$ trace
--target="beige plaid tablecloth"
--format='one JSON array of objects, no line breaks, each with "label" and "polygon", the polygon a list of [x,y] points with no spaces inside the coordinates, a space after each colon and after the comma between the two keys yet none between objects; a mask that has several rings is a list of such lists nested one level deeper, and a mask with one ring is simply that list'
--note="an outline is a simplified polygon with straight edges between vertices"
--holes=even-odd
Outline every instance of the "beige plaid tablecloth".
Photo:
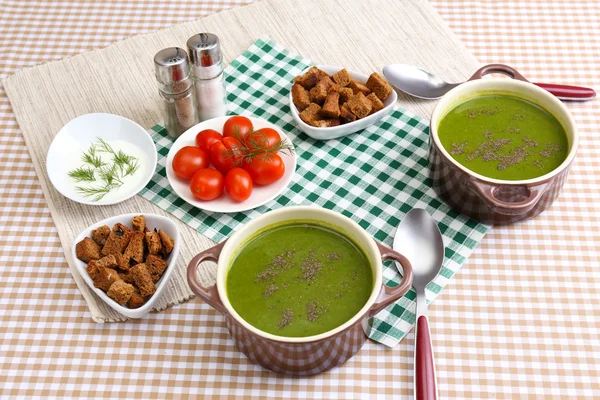
[{"label": "beige plaid tablecloth", "polygon": [[[277,377],[253,365],[236,350],[219,315],[212,313],[198,314],[195,300],[139,321],[99,325],[90,320],[85,302],[68,271],[60,244],[21,134],[3,90],[0,94],[0,229],[3,235],[0,254],[0,397],[59,397],[150,398],[210,397],[315,398],[409,398],[412,394],[412,334],[392,350],[369,342],[347,365],[317,377],[298,379]],[[564,190],[554,206],[534,221],[493,229],[430,310],[440,398],[505,398],[576,399],[600,397],[600,144],[598,100],[592,102],[568,104],[581,130],[580,153]],[[501,62],[511,64],[534,81],[589,85],[600,91],[600,3],[596,1],[435,1],[431,3],[481,63]],[[151,31],[243,3],[239,1],[182,2],[165,0],[92,2],[0,1],[0,79],[22,68],[104,46],[130,35]]]}]

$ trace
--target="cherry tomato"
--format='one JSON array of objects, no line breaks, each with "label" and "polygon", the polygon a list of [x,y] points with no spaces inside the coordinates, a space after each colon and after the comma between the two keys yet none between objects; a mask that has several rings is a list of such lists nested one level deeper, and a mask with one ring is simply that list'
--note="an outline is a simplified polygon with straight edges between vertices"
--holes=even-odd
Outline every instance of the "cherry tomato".
[{"label": "cherry tomato", "polygon": [[285,166],[281,157],[277,154],[273,154],[265,157],[259,155],[255,157],[248,163],[244,163],[243,167],[250,175],[254,183],[258,185],[268,185],[280,179],[284,174],[285,170]]},{"label": "cherry tomato", "polygon": [[207,129],[202,131],[197,134],[196,138],[196,142],[197,146],[203,150],[208,153],[213,144],[219,141],[222,141],[223,137],[220,133],[216,131],[211,129]]},{"label": "cherry tomato", "polygon": [[173,169],[177,176],[188,181],[199,169],[206,168],[210,165],[210,160],[208,154],[203,150],[194,146],[185,146],[178,151],[173,158],[172,165]]},{"label": "cherry tomato", "polygon": [[225,123],[223,127],[223,137],[233,137],[243,142],[250,133],[252,132],[253,128],[252,122],[246,117],[242,116],[231,116]]},{"label": "cherry tomato", "polygon": [[236,166],[228,171],[225,177],[225,188],[230,197],[235,201],[241,202],[249,198],[252,192],[253,186],[252,179],[249,173],[245,170]]},{"label": "cherry tomato", "polygon": [[242,146],[240,142],[232,137],[225,137],[222,142],[216,142],[211,148],[210,155],[210,159],[216,169],[225,174],[233,166],[242,155],[241,150]]},{"label": "cherry tomato", "polygon": [[263,128],[253,132],[248,136],[247,141],[247,145],[251,150],[260,149],[269,149],[278,146],[281,141],[281,138],[277,131],[271,128]]},{"label": "cherry tomato", "polygon": [[224,178],[222,173],[214,169],[205,168],[197,171],[193,176],[190,183],[190,189],[193,195],[199,200],[208,201],[216,199],[222,194],[224,186]]}]

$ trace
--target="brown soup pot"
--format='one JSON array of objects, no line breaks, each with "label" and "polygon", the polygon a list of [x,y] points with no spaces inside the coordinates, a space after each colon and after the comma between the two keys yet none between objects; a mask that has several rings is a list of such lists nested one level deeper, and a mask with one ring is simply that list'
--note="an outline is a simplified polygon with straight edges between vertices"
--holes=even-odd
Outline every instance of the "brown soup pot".
[{"label": "brown soup pot", "polygon": [[[469,81],[454,88],[443,96],[433,111],[430,127],[429,154],[430,175],[434,189],[443,198],[456,210],[485,223],[498,224],[508,224],[533,218],[550,206],[559,195],[577,151],[578,143],[578,135],[574,119],[564,104],[552,94],[529,82],[519,72],[508,66],[500,64],[490,64],[478,70]],[[563,163],[554,170],[538,178],[514,181],[493,179],[476,173],[458,163],[442,145],[438,135],[438,127],[440,122],[448,112],[460,104],[475,97],[495,94],[507,95],[530,101],[551,113],[562,125],[568,137],[569,143],[569,152]],[[480,79],[488,73],[503,73],[514,79]]]},{"label": "brown soup pot", "polygon": [[[316,374],[328,370],[345,362],[359,350],[367,339],[363,329],[368,327],[368,319],[387,306],[401,298],[412,286],[412,269],[408,260],[400,254],[378,243],[354,221],[338,213],[318,207],[306,206],[284,207],[264,214],[246,224],[238,230],[227,240],[195,256],[188,265],[187,276],[188,282],[193,292],[223,315],[230,333],[238,348],[252,361],[276,373],[303,376]],[[269,228],[286,222],[293,223],[314,223],[336,231],[351,239],[363,250],[371,265],[374,281],[371,295],[361,310],[345,323],[336,328],[321,334],[307,337],[284,337],[261,331],[244,320],[230,304],[225,285],[228,272],[237,254],[249,240]],[[404,272],[402,281],[397,287],[389,287],[382,283],[382,260],[395,260],[401,264]],[[197,270],[199,263],[209,260],[217,262],[216,285],[206,288],[198,281]]]}]

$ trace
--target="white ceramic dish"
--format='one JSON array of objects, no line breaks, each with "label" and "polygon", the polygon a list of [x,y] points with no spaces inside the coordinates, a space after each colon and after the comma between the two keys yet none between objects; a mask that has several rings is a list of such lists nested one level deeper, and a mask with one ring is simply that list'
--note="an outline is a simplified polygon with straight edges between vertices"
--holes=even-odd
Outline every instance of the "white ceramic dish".
[{"label": "white ceramic dish", "polygon": [[[172,167],[172,162],[175,155],[182,147],[195,145],[195,137],[201,131],[207,129],[213,129],[221,133],[225,122],[230,116],[211,119],[198,124],[190,128],[179,137],[172,146],[167,156],[166,165],[167,178],[174,191],[187,203],[200,209],[213,212],[230,213],[249,210],[265,204],[279,195],[289,186],[296,169],[296,154],[279,153],[285,165],[285,172],[283,177],[275,183],[265,186],[254,186],[251,197],[242,202],[235,202],[225,192],[217,199],[210,201],[200,201],[193,196],[189,187],[189,181],[178,178]],[[291,140],[282,132],[280,128],[264,120],[252,117],[248,117],[251,121],[255,130],[263,128],[271,128],[277,131],[282,139],[286,139],[293,146]]]},{"label": "white ceramic dish", "polygon": [[166,233],[174,240],[174,247],[171,253],[167,259],[168,265],[161,278],[156,284],[157,290],[147,301],[142,307],[135,309],[128,308],[117,303],[113,300],[102,290],[94,287],[93,281],[87,271],[87,264],[76,258],[76,244],[86,237],[91,237],[92,230],[104,225],[108,225],[111,229],[117,223],[131,227],[131,219],[140,213],[133,213],[131,214],[125,214],[105,219],[89,227],[78,235],[73,244],[72,249],[72,256],[76,267],[78,271],[92,291],[102,299],[105,303],[118,312],[130,318],[140,318],[147,314],[165,289],[174,269],[179,253],[180,245],[181,241],[180,234],[174,222],[167,218],[156,214],[144,214],[148,228],[152,230],[155,228],[163,230]]},{"label": "white ceramic dish", "polygon": [[[66,124],[57,134],[50,145],[47,156],[46,165],[48,176],[53,185],[62,195],[76,202],[92,205],[107,205],[119,203],[137,194],[149,181],[153,175],[157,164],[157,153],[156,148],[149,134],[138,124],[126,118],[117,115],[101,113],[80,115]],[[123,186],[106,195],[103,199],[96,201],[85,197],[76,191],[77,182],[68,176],[69,171],[82,165],[80,158],[83,152],[88,150],[91,144],[96,141],[98,137],[106,141],[119,141],[129,146],[127,153],[133,149],[139,160],[140,168],[132,177],[128,177]]]},{"label": "white ceramic dish", "polygon": [[[290,89],[289,102],[292,115],[298,127],[309,136],[318,140],[327,140],[334,139],[348,135],[364,129],[380,120],[391,112],[398,98],[395,89],[384,102],[385,107],[381,110],[366,117],[350,123],[332,127],[320,128],[309,125],[300,119],[298,110],[293,103],[292,94]],[[317,65],[318,68],[331,75],[342,69],[342,67],[325,65]],[[364,83],[368,80],[368,76],[352,71],[348,71],[352,79]],[[310,67],[301,72],[303,75]]]}]

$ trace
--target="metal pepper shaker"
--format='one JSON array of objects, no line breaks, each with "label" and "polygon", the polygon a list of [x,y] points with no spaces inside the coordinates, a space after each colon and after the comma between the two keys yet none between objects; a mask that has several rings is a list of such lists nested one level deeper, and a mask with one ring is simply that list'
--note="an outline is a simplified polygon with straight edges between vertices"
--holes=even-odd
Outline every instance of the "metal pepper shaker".
[{"label": "metal pepper shaker", "polygon": [[217,35],[210,33],[200,33],[189,38],[187,44],[191,64],[199,117],[200,121],[202,121],[226,115],[227,109],[224,75],[223,71],[224,69],[219,39]]},{"label": "metal pepper shaker", "polygon": [[160,51],[154,56],[155,71],[159,92],[163,105],[163,115],[166,128],[170,137],[176,138],[189,128],[198,123],[198,118],[196,102],[193,90],[193,85],[188,58],[186,51],[177,47],[171,47]]}]

